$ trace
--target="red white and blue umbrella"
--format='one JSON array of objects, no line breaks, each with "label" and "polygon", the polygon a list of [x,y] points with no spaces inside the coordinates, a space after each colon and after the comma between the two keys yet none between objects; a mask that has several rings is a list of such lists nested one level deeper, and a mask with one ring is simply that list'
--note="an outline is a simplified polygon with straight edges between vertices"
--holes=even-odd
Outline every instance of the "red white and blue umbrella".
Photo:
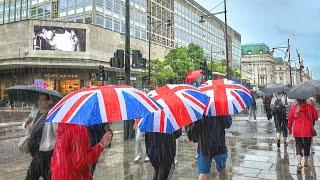
[{"label": "red white and blue umbrella", "polygon": [[48,114],[47,119],[48,122],[52,122],[67,123],[85,125],[90,125],[123,120],[129,120],[146,116],[151,113],[159,110],[159,106],[150,98],[144,93],[134,88],[127,86],[119,86],[109,85],[107,86],[102,86],[80,89],[69,94],[57,103]]},{"label": "red white and blue umbrella", "polygon": [[171,133],[185,126],[202,118],[203,114],[205,111],[210,98],[201,92],[196,88],[192,86],[183,84],[169,84],[154,90],[156,91],[151,91],[148,95],[158,103],[162,108],[162,109],[150,114],[142,119],[139,124],[139,127],[142,132],[150,132]]},{"label": "red white and blue umbrella", "polygon": [[201,85],[199,88],[201,91],[210,97],[210,101],[207,109],[205,114],[208,116],[214,116],[233,115],[238,113],[253,103],[253,100],[249,89],[242,85],[234,81],[226,79],[219,79],[217,80],[210,80]]}]

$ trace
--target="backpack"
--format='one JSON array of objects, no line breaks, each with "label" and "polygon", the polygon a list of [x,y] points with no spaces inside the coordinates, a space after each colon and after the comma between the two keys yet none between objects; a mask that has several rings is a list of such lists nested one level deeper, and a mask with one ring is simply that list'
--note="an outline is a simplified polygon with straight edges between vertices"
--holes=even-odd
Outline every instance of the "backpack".
[{"label": "backpack", "polygon": [[199,122],[197,121],[195,122],[194,122],[186,126],[185,127],[186,134],[189,140],[195,143],[198,142],[199,136],[199,130],[198,126]]},{"label": "backpack", "polygon": [[274,112],[277,114],[283,113],[285,111],[285,107],[284,104],[283,104],[281,99],[276,99],[274,103]]}]

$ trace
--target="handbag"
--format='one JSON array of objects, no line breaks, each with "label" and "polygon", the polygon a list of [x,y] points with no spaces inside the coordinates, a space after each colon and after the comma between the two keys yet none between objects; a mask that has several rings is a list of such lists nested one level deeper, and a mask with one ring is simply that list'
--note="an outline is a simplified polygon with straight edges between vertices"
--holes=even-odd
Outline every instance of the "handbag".
[{"label": "handbag", "polygon": [[[24,137],[21,138],[18,143],[18,148],[20,152],[29,153],[30,153],[30,146],[31,136],[30,138],[31,131],[29,134]],[[44,113],[37,119],[42,119],[45,114],[46,116],[46,113]],[[36,123],[34,123],[33,125],[33,129],[34,127]],[[30,130],[33,131],[33,130],[34,129]]]},{"label": "handbag", "polygon": [[199,141],[199,132],[198,128],[199,130],[198,125],[199,127],[198,123],[200,122],[194,122],[189,125],[185,126],[186,134],[189,140],[195,143]]},{"label": "handbag", "polygon": [[30,144],[30,135],[28,135],[26,136],[21,138],[18,143],[18,148],[20,152],[29,153],[30,151],[30,146],[29,148]]}]

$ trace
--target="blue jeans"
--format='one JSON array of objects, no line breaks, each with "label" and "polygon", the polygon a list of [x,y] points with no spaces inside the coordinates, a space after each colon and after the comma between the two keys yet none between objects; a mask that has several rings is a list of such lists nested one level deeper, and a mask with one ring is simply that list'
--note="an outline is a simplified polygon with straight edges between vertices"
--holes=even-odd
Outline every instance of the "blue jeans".
[{"label": "blue jeans", "polygon": [[226,162],[228,155],[227,153],[223,154],[221,154],[213,156],[206,156],[200,153],[199,152],[198,161],[198,173],[201,174],[209,174],[210,172],[211,167],[212,159],[214,159],[216,163],[216,167],[218,172],[224,171],[226,168]]}]

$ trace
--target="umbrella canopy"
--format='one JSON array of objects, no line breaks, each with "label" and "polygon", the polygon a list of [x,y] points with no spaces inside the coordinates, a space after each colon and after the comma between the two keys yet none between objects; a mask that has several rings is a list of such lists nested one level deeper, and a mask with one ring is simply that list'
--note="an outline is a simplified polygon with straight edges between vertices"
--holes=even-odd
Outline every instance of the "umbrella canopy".
[{"label": "umbrella canopy", "polygon": [[199,89],[211,98],[207,109],[205,113],[208,116],[213,116],[232,115],[236,114],[240,112],[244,109],[252,104],[253,100],[249,89],[242,85],[233,81],[225,79],[220,79],[216,80],[210,80],[203,84]]},{"label": "umbrella canopy", "polygon": [[306,99],[313,96],[320,95],[320,80],[310,80],[305,82],[304,82],[300,84],[299,85],[292,88],[290,90],[288,93],[288,98],[293,99]]},{"label": "umbrella canopy", "polygon": [[189,72],[186,76],[186,80],[185,78],[186,83],[190,84],[195,82],[196,80],[197,79],[203,75],[202,73],[204,72],[201,70],[197,70]]},{"label": "umbrella canopy", "polygon": [[152,132],[171,133],[185,126],[202,118],[202,117],[210,98],[201,92],[196,88],[192,86],[188,85],[180,84],[181,85],[173,84],[169,84],[150,92],[149,94],[163,109],[157,111],[143,118],[140,122],[139,127],[141,131],[146,132]]},{"label": "umbrella canopy", "polygon": [[49,112],[47,118],[47,122],[55,122],[76,124],[85,125],[91,125],[123,120],[129,120],[146,116],[154,111],[159,110],[159,106],[143,92],[128,86],[119,86],[109,85],[107,86],[102,86],[80,89],[69,94],[56,104]]},{"label": "umbrella canopy", "polygon": [[10,98],[17,100],[31,102],[33,102],[38,99],[40,93],[49,95],[50,96],[56,101],[60,100],[62,97],[62,96],[58,91],[54,90],[46,89],[45,87],[33,85],[16,85],[5,89],[5,91],[9,94]]},{"label": "umbrella canopy", "polygon": [[263,89],[263,93],[264,92],[267,94],[274,94],[280,92],[287,91],[289,90],[289,86],[285,84],[277,83],[275,84],[271,84],[267,86]]}]

